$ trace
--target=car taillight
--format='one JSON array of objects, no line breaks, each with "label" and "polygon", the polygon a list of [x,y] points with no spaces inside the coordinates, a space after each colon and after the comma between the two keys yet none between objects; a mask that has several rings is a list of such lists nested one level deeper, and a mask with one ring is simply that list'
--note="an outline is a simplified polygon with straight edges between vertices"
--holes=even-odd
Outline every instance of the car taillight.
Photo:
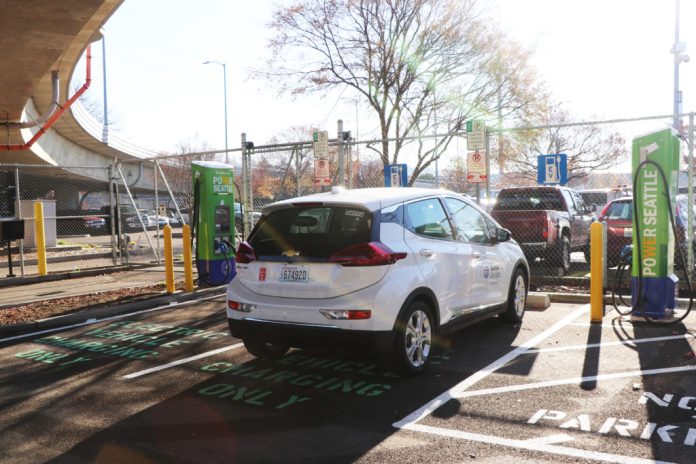
[{"label": "car taillight", "polygon": [[228,308],[235,311],[245,312],[249,312],[253,311],[256,307],[256,305],[247,303],[243,303],[231,300],[228,300]]},{"label": "car taillight", "polygon": [[337,263],[343,266],[374,266],[394,264],[397,260],[404,259],[408,254],[404,252],[395,252],[385,245],[379,242],[371,242],[363,244],[352,246],[339,251],[334,254],[329,258],[329,262]]},{"label": "car taillight", "polygon": [[235,259],[237,263],[245,264],[258,259],[256,254],[253,248],[246,242],[242,242],[239,246],[236,253]]},{"label": "car taillight", "polygon": [[605,206],[601,212],[597,220],[600,221],[602,221],[603,220],[605,215],[606,215],[611,203],[610,203],[606,205]]},{"label": "car taillight", "polygon": [[335,320],[361,320],[370,319],[371,315],[371,310],[366,309],[354,310],[331,310],[323,309],[319,311],[323,315],[328,319]]}]

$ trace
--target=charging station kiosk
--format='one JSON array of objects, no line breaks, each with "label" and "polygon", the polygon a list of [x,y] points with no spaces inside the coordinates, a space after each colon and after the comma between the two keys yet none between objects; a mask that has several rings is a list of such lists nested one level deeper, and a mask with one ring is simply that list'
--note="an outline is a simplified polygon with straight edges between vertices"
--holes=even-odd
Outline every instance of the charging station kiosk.
[{"label": "charging station kiosk", "polygon": [[678,178],[680,142],[674,129],[666,129],[633,139],[632,149],[632,172],[634,181],[633,250],[632,263],[632,297],[633,315],[656,319],[672,318],[678,279],[674,273],[674,263],[675,239],[670,222],[670,208],[674,209]]},{"label": "charging station kiosk", "polygon": [[234,187],[234,175],[232,166],[224,163],[205,161],[194,161],[191,166],[194,195],[194,214],[193,219],[196,250],[196,262],[199,286],[213,286],[226,284],[231,281],[235,274],[234,257],[235,250]]}]

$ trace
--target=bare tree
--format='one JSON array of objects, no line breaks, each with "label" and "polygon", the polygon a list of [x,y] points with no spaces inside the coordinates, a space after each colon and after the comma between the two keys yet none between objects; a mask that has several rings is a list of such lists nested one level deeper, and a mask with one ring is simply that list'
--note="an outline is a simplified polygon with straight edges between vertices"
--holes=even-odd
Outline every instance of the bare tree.
[{"label": "bare tree", "polygon": [[537,156],[545,154],[558,154],[565,153],[568,157],[568,181],[571,185],[587,177],[594,172],[608,169],[619,164],[627,159],[626,142],[620,134],[597,125],[567,125],[573,123],[567,112],[558,109],[550,111],[540,125],[552,126],[545,129],[516,132],[507,137],[505,145],[507,156],[506,171],[515,177],[533,180],[537,179]]},{"label": "bare tree", "polygon": [[[272,156],[271,161],[276,165],[283,168],[282,177],[277,193],[281,199],[296,196],[298,191],[297,184],[299,178],[301,192],[313,191],[313,159],[311,149],[298,146],[290,150],[278,152]],[[312,139],[313,128],[308,125],[296,125],[290,127],[286,130],[272,137],[271,143],[301,143],[305,142],[309,143]]]},{"label": "bare tree", "polygon": [[[512,117],[545,98],[527,64],[528,52],[488,26],[490,20],[483,17],[477,9],[474,0],[299,0],[295,5],[278,9],[271,24],[274,33],[271,42],[273,56],[265,76],[283,84],[283,89],[296,94],[342,88],[352,88],[372,110],[379,122],[382,142],[371,150],[378,152],[383,164],[397,163],[403,148],[415,139],[417,160],[411,171],[411,183],[444,152],[456,133],[464,130],[466,120],[475,118]],[[448,134],[437,139],[437,143],[425,143],[422,137],[435,131]]]}]

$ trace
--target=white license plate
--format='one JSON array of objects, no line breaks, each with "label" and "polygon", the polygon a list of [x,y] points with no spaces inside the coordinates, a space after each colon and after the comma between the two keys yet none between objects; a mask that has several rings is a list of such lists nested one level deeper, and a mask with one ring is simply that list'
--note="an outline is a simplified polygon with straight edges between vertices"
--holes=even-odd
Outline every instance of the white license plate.
[{"label": "white license plate", "polygon": [[627,237],[632,237],[632,228],[625,228],[624,231],[624,236]]},{"label": "white license plate", "polygon": [[309,273],[308,269],[304,266],[290,265],[285,265],[281,267],[279,280],[282,282],[309,282]]}]

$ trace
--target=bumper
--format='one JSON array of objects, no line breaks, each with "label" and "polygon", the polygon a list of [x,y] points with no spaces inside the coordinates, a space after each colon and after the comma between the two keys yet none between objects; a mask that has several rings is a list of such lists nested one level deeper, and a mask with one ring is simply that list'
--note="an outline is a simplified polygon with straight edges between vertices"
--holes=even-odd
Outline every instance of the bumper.
[{"label": "bumper", "polygon": [[552,248],[545,242],[528,242],[526,243],[519,243],[519,244],[525,255],[532,256],[542,256]]},{"label": "bumper", "polygon": [[232,336],[240,339],[251,338],[259,338],[263,340],[299,348],[324,350],[329,349],[335,350],[346,349],[358,352],[387,354],[391,351],[394,344],[394,333],[390,331],[375,331],[345,330],[337,327],[287,323],[249,318],[244,319],[227,319]]}]

